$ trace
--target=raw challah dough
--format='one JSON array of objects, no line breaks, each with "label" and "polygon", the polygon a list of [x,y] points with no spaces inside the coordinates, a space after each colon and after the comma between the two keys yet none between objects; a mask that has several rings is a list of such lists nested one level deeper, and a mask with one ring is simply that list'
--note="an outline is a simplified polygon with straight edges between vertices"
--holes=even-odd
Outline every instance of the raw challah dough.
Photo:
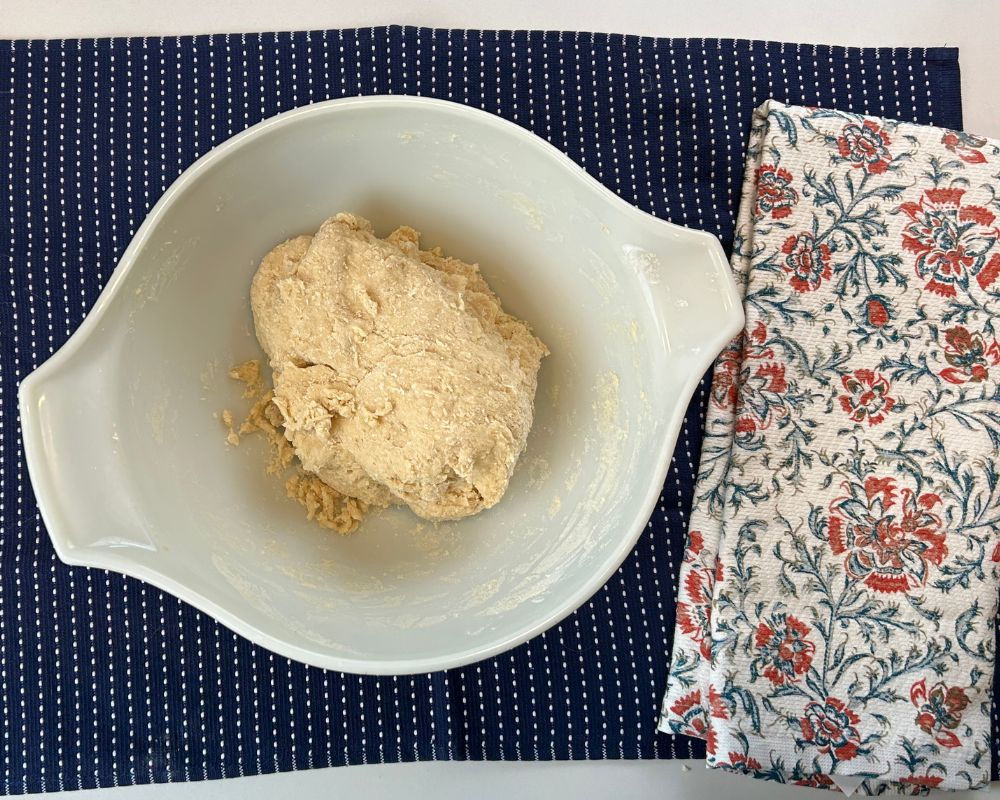
[{"label": "raw challah dough", "polygon": [[419,247],[419,233],[403,226],[384,239],[376,237],[368,220],[349,214],[340,214],[326,221],[314,236],[301,236],[282,243],[265,256],[253,280],[251,296],[257,336],[270,361],[274,378],[273,402],[283,418],[284,432],[304,468],[340,494],[377,506],[404,502],[423,518],[438,520],[461,518],[494,505],[504,493],[531,428],[538,368],[548,350],[523,321],[506,314],[475,266]]}]

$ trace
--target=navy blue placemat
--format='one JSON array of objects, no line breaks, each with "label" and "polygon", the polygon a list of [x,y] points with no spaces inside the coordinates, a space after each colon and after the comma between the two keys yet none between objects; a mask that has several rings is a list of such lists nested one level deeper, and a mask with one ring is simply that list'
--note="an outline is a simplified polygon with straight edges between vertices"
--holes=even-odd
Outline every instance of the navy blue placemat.
[{"label": "navy blue placemat", "polygon": [[395,28],[188,38],[0,42],[0,166],[9,209],[1,224],[6,254],[0,310],[0,786],[6,793],[211,778],[334,765],[421,759],[540,759],[662,758],[700,756],[698,744],[654,732],[674,620],[675,585],[706,397],[702,390],[689,411],[658,510],[634,553],[608,585],[566,622],[507,655],[445,673],[395,678],[344,675],[301,666],[252,645],[171,596],[122,575],[67,567],[57,561],[38,517],[20,450],[15,398],[18,381],[62,344],[84,317],[146,212],[178,173],[214,144],[276,112],[317,100],[354,94],[411,93],[456,100],[497,113],[543,135],[625,199],[663,218],[712,231],[728,243],[741,182],[744,145],[752,108],[768,97],[957,127],[961,124],[957,51],[950,49],[853,49],[738,41],[654,39],[597,34],[433,30]]}]

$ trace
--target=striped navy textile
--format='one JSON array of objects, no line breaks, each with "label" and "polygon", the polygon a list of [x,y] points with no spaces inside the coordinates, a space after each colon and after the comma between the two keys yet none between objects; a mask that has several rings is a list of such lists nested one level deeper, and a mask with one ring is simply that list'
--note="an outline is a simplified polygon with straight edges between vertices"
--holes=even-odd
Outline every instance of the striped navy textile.
[{"label": "striped navy textile", "polygon": [[7,196],[0,319],[0,786],[7,793],[213,778],[336,765],[423,759],[597,759],[699,757],[701,745],[655,732],[674,622],[675,586],[703,421],[704,389],[690,408],[661,501],[633,555],[597,595],[558,627],[505,655],[446,673],[400,677],[361,677],[308,668],[258,648],[173,597],[119,574],[67,567],[56,560],[35,507],[21,452],[15,398],[18,381],[62,344],[86,314],[146,212],[182,170],[216,143],[279,111],[331,97],[405,92],[449,99],[495,112],[547,138],[623,198],[656,215],[731,239],[751,109],[768,98],[961,127],[957,51],[949,49],[862,49],[738,41],[659,39],[597,34],[436,30],[394,27],[359,30],[198,37],[0,42],[0,167]]}]

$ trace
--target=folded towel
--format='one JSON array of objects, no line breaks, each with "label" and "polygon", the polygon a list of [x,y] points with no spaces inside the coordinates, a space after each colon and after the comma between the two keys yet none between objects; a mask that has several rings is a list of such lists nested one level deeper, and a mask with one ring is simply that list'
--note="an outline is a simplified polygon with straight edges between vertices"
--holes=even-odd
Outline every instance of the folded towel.
[{"label": "folded towel", "polygon": [[771,780],[873,793],[984,786],[990,778],[990,718],[998,579],[1000,506],[1000,147],[996,142],[958,132],[769,101],[754,116],[732,266],[745,293],[746,329],[716,363],[680,590],[673,654],[660,729],[707,739],[708,765]]}]

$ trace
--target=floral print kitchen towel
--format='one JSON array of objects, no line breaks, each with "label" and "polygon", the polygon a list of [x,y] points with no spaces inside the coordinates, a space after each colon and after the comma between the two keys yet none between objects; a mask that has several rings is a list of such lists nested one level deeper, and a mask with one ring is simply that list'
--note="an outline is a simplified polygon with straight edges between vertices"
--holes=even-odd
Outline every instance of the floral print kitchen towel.
[{"label": "floral print kitchen towel", "polygon": [[1000,145],[969,134],[769,101],[755,112],[733,260],[733,269],[745,293],[746,329],[716,362],[696,493],[681,576],[673,654],[660,728],[706,739],[710,766],[788,783],[878,793],[978,787],[989,783],[991,702],[1000,536]]}]

